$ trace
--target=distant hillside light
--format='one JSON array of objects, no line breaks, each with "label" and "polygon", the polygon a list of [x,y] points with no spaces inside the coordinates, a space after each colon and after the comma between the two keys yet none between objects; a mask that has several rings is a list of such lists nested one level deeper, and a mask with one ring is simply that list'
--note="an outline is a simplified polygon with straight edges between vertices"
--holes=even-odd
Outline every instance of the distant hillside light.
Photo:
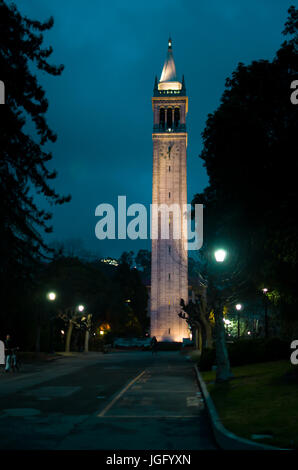
[{"label": "distant hillside light", "polygon": [[242,309],[242,305],[240,304],[236,304],[236,310],[240,311]]},{"label": "distant hillside light", "polygon": [[78,309],[80,312],[84,311],[84,306],[83,305],[80,305],[79,304]]},{"label": "distant hillside light", "polygon": [[264,288],[262,289],[263,293],[267,293],[268,292],[268,288]]},{"label": "distant hillside light", "polygon": [[217,262],[223,262],[225,260],[227,253],[224,249],[219,249],[214,252],[214,255]]}]

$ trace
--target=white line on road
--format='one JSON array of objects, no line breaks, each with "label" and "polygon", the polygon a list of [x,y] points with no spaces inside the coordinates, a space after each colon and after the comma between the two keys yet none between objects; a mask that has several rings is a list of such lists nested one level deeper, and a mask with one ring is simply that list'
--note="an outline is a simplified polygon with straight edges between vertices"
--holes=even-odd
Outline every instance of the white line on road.
[{"label": "white line on road", "polygon": [[[136,390],[136,393],[145,393],[143,392],[150,393],[160,393],[158,394],[164,393],[168,394],[177,393],[182,393],[186,394],[190,393],[190,390],[188,389],[184,391],[185,390],[177,390],[159,389],[149,389],[143,386],[141,390]],[[134,390],[134,387],[131,389]]]},{"label": "white line on road", "polygon": [[152,419],[161,418],[187,418],[198,419],[198,416],[196,415],[107,415],[109,416],[104,416],[104,418],[113,418],[117,419],[122,418],[128,419],[126,418],[148,418]]},{"label": "white line on road", "polygon": [[98,417],[103,417],[109,410],[133,384],[141,377],[142,377],[146,370],[145,370],[142,372],[124,387],[121,392],[119,392],[109,404],[96,416]]}]

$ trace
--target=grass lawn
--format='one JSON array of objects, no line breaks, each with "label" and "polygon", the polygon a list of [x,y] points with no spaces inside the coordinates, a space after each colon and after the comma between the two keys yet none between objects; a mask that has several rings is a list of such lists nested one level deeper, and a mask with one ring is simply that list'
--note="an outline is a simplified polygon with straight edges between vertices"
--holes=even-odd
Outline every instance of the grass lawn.
[{"label": "grass lawn", "polygon": [[298,366],[293,366],[287,361],[276,361],[267,363],[255,364],[231,368],[235,379],[223,384],[214,384],[215,371],[201,373],[211,395],[223,424],[227,429],[239,436],[250,439],[252,434],[261,434],[272,435],[274,438],[259,439],[253,441],[281,447],[298,449],[298,381],[287,380],[287,373],[293,371]]}]

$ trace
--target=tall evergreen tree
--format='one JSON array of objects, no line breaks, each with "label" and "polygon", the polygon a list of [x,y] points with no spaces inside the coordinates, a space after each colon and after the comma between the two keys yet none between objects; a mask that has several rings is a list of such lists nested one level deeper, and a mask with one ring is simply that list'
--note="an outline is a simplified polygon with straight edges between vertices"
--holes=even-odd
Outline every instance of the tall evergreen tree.
[{"label": "tall evergreen tree", "polygon": [[194,201],[204,203],[206,208],[204,223],[205,239],[210,248],[217,244],[224,245],[245,267],[243,274],[246,281],[256,288],[262,287],[262,282],[279,291],[287,301],[297,296],[295,283],[298,267],[298,253],[297,246],[298,226],[296,214],[297,188],[296,177],[298,169],[297,154],[297,130],[298,106],[291,103],[291,83],[298,77],[298,10],[291,6],[283,34],[287,37],[272,61],[264,60],[253,61],[249,66],[240,63],[227,82],[219,107],[214,113],[209,115],[203,135],[204,146],[201,156],[209,176],[209,184],[204,193],[196,196]]},{"label": "tall evergreen tree", "polygon": [[46,122],[46,115],[48,104],[45,91],[39,83],[36,74],[37,70],[56,76],[61,74],[63,67],[51,65],[48,60],[53,51],[51,47],[43,47],[43,33],[53,27],[53,17],[43,23],[29,19],[21,15],[16,6],[8,1],[0,1],[0,79],[5,83],[6,103],[2,108],[2,118],[0,134],[0,149],[1,154],[0,167],[0,236],[1,240],[0,251],[1,262],[0,273],[1,287],[5,293],[15,280],[26,277],[33,262],[48,251],[41,232],[49,232],[53,229],[49,224],[52,215],[47,211],[39,209],[34,200],[33,193],[44,195],[48,202],[53,205],[62,204],[70,200],[70,196],[59,196],[50,183],[58,174],[48,169],[47,164],[53,157],[46,144],[55,142],[57,138]]}]

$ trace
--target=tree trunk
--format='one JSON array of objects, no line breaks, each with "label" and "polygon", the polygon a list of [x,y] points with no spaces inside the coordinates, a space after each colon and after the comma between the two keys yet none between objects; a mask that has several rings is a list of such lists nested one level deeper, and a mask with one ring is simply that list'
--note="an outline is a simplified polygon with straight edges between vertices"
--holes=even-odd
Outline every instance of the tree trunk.
[{"label": "tree trunk", "polygon": [[196,327],[194,328],[195,342],[195,349],[198,350],[199,348],[198,333],[198,327]]},{"label": "tree trunk", "polygon": [[90,335],[89,330],[86,330],[85,335],[85,339],[84,352],[88,352],[89,350],[89,339]]},{"label": "tree trunk", "polygon": [[35,305],[35,314],[37,325],[36,334],[36,338],[35,349],[36,353],[38,353],[40,352],[40,348],[41,330],[41,314],[39,309]]},{"label": "tree trunk", "polygon": [[202,337],[202,330],[201,326],[197,329],[198,339],[198,348],[200,352],[201,354],[202,352],[202,344],[203,346]]},{"label": "tree trunk", "polygon": [[36,353],[39,353],[40,351],[40,342],[41,332],[41,328],[40,323],[37,327],[36,336],[36,342],[35,349]]},{"label": "tree trunk", "polygon": [[204,326],[206,337],[206,342],[205,347],[208,348],[212,348],[213,344],[212,332],[212,328],[209,321],[206,317],[205,315],[201,315],[201,320]]},{"label": "tree trunk", "polygon": [[215,310],[216,334],[216,382],[221,382],[228,381],[232,376],[230,367],[230,363],[226,344],[225,331],[223,319],[223,312],[221,307],[217,307]]},{"label": "tree trunk", "polygon": [[211,325],[209,321],[208,314],[207,299],[206,294],[207,296],[207,291],[205,288],[203,294],[201,298],[200,319],[204,326],[206,337],[206,342],[205,347],[208,348],[212,348],[213,346],[212,329]]},{"label": "tree trunk", "polygon": [[70,321],[67,332],[66,339],[65,352],[70,352],[70,348],[72,332],[73,328],[73,323],[74,322]]}]

